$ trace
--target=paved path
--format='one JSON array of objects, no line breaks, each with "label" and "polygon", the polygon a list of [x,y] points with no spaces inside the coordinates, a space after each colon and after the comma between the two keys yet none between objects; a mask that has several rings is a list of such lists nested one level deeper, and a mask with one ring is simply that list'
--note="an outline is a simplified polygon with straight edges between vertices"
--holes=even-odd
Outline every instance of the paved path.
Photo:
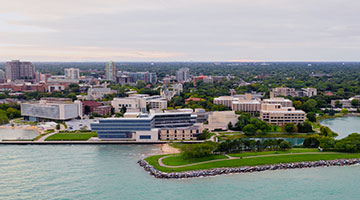
[{"label": "paved path", "polygon": [[195,163],[184,165],[174,166],[170,166],[163,163],[163,159],[174,156],[176,156],[177,155],[172,155],[161,157],[158,161],[159,165],[163,167],[172,168],[178,168],[191,166],[208,163],[222,161],[236,159],[246,159],[250,158],[267,157],[277,156],[294,155],[298,155],[317,154],[340,154],[337,152],[305,152],[303,153],[296,153],[278,154],[259,155],[255,156],[237,157],[233,157],[226,154],[224,155],[228,157],[228,158],[223,159],[219,159],[206,161]]}]

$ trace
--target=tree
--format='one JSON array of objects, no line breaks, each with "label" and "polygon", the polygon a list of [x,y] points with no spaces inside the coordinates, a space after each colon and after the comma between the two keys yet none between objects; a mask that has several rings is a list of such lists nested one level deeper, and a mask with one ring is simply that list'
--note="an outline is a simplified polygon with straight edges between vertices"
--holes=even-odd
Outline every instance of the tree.
[{"label": "tree", "polygon": [[84,108],[84,111],[87,116],[91,111],[90,106],[86,105]]},{"label": "tree", "polygon": [[284,128],[287,133],[294,133],[296,130],[295,125],[292,123],[286,123]]},{"label": "tree", "polygon": [[280,141],[279,148],[282,150],[286,150],[291,148],[291,144],[289,142],[283,141],[281,143]]},{"label": "tree", "polygon": [[340,112],[344,114],[348,114],[350,112],[345,108],[343,108]]},{"label": "tree", "polygon": [[256,127],[252,124],[248,124],[243,128],[243,132],[247,135],[254,135],[256,132]]},{"label": "tree", "polygon": [[305,112],[312,112],[310,111],[315,112],[317,109],[317,101],[314,100],[314,99],[310,99],[308,100],[304,103],[302,107]]},{"label": "tree", "polygon": [[335,103],[335,107],[337,108],[341,108],[342,106],[342,105],[339,100],[336,100]]},{"label": "tree", "polygon": [[315,138],[311,137],[312,138],[306,138],[303,143],[303,146],[307,148],[317,148],[320,144],[319,140]]},{"label": "tree", "polygon": [[1,110],[0,111],[0,125],[7,124],[9,123],[9,120],[5,111]]},{"label": "tree", "polygon": [[228,125],[228,129],[230,130],[234,129],[233,128],[232,122],[229,122]]},{"label": "tree", "polygon": [[359,100],[357,99],[353,99],[351,103],[353,107],[358,107],[359,105]]},{"label": "tree", "polygon": [[331,130],[330,128],[325,126],[321,126],[320,129],[320,135],[322,135],[326,137],[334,137],[338,136],[338,134],[332,131]]},{"label": "tree", "polygon": [[16,118],[21,117],[21,112],[18,110],[14,108],[10,107],[6,110],[7,115],[9,119],[13,119]]},{"label": "tree", "polygon": [[182,156],[186,159],[192,159],[196,158],[205,157],[212,155],[214,151],[215,151],[217,147],[215,143],[211,142],[203,142],[205,143],[197,144],[191,144],[185,145],[181,148],[182,154]]},{"label": "tree", "polygon": [[59,123],[56,125],[56,129],[59,130],[60,130],[60,124]]},{"label": "tree", "polygon": [[306,117],[307,117],[309,121],[314,122],[316,122],[316,113],[314,112],[310,112],[308,113],[307,113]]}]

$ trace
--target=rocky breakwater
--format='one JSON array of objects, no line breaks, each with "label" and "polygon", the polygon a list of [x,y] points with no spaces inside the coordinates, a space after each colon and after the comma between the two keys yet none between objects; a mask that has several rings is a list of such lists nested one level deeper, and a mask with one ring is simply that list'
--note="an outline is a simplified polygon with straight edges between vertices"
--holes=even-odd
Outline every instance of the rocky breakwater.
[{"label": "rocky breakwater", "polygon": [[172,179],[191,178],[200,177],[213,176],[227,174],[242,173],[259,172],[269,170],[291,169],[308,168],[320,167],[341,166],[345,166],[349,165],[360,164],[360,159],[343,159],[322,161],[304,162],[289,163],[283,164],[279,164],[256,166],[251,166],[253,167],[248,166],[233,168],[217,168],[205,170],[201,170],[181,172],[162,172],[156,169],[146,161],[143,159],[138,161],[138,164],[142,167],[152,175],[157,178]]}]

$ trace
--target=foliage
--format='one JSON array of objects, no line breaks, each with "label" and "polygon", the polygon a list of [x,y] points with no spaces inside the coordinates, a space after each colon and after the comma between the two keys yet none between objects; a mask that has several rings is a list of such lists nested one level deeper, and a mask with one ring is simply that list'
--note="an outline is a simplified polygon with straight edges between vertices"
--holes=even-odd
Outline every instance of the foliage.
[{"label": "foliage", "polygon": [[324,126],[320,126],[320,135],[327,137],[334,137],[338,136],[338,134],[334,132],[328,127]]},{"label": "foliage", "polygon": [[309,112],[309,114],[308,112],[306,116],[308,120],[312,122],[316,122],[316,113],[314,112]]},{"label": "foliage", "polygon": [[276,150],[281,149],[280,144],[285,140],[281,139],[267,139],[262,142],[259,139],[258,141],[246,139],[237,139],[233,140],[227,140],[219,144],[217,151],[222,152],[230,153],[234,152],[247,151],[257,151],[272,150]]},{"label": "foliage", "polygon": [[296,128],[294,124],[292,123],[286,123],[284,127],[284,130],[288,133],[292,133],[296,132]]},{"label": "foliage", "polygon": [[317,148],[320,144],[319,140],[317,138],[313,137],[308,137],[310,138],[306,138],[303,143],[303,146],[307,148]]},{"label": "foliage", "polygon": [[299,133],[310,133],[314,132],[312,128],[312,126],[309,122],[305,122],[302,124],[299,123],[297,126],[297,129]]},{"label": "foliage", "polygon": [[216,143],[210,142],[204,142],[204,143],[188,145],[186,145],[181,148],[182,154],[182,155],[184,158],[185,159],[192,159],[196,158],[205,157],[212,155],[216,148]]}]

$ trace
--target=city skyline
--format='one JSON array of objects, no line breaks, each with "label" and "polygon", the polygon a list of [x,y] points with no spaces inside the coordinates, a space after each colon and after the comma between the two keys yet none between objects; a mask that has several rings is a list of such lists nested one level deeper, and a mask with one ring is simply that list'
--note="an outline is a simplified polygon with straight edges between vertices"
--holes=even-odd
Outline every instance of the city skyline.
[{"label": "city skyline", "polygon": [[356,21],[359,2],[352,0],[341,1],[337,0],[295,1],[278,0],[268,1],[263,0],[253,1],[244,0],[238,1],[231,0],[219,1],[164,1],[160,0],[146,1],[142,0],[128,1],[101,1],[97,0],[89,1],[80,0],[75,2],[57,1],[46,2],[37,0],[19,0],[10,2],[1,0],[0,17],[0,60],[59,61],[194,61],[353,61],[359,61],[357,53],[360,49],[360,28]]}]

